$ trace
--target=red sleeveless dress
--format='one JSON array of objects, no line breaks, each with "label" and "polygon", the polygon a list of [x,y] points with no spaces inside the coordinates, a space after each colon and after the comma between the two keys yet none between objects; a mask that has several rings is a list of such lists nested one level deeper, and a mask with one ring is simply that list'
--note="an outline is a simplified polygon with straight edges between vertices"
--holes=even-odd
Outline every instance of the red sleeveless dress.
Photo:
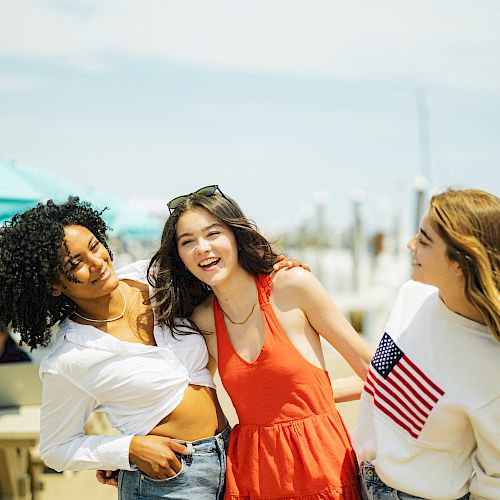
[{"label": "red sleeveless dress", "polygon": [[306,361],[289,340],[279,323],[269,301],[273,282],[268,274],[255,277],[265,330],[263,346],[257,359],[250,364],[237,354],[228,335],[219,303],[214,298],[214,307],[218,352],[218,367],[221,379],[237,412],[240,423],[231,430],[227,460],[225,500],[278,499],[324,500],[361,498],[357,477],[357,463],[347,430],[335,406],[328,373]]}]

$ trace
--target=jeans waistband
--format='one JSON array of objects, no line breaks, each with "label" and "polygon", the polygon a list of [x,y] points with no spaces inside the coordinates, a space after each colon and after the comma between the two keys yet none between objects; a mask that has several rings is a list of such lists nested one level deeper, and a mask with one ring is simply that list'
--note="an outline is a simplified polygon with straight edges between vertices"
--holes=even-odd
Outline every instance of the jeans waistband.
[{"label": "jeans waistband", "polygon": [[174,440],[177,442],[187,447],[188,449],[188,453],[191,454],[198,452],[208,453],[213,451],[217,451],[223,447],[226,447],[229,439],[230,427],[228,424],[225,429],[216,435],[194,441]]},{"label": "jeans waistband", "polygon": [[[389,487],[380,479],[375,470],[375,467],[370,463],[364,460],[360,465],[360,474],[363,479],[368,483],[375,487],[380,486],[387,488]],[[418,499],[422,497],[416,497],[407,493],[391,488],[389,488],[393,491],[397,493],[403,493],[409,498],[413,498]],[[457,500],[467,500],[470,498],[470,494],[468,493]]]}]

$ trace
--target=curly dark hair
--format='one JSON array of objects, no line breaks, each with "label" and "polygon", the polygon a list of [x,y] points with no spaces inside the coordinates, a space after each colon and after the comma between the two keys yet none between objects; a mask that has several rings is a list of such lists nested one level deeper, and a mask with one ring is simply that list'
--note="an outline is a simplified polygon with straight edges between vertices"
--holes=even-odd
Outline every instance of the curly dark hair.
[{"label": "curly dark hair", "polygon": [[64,227],[71,225],[85,226],[108,249],[106,232],[109,228],[101,217],[104,210],[100,211],[96,210],[88,203],[71,196],[65,203],[57,204],[50,200],[15,216],[0,228],[0,321],[20,332],[21,340],[33,349],[40,345],[47,346],[51,338],[51,327],[71,314],[75,308],[75,304],[63,294],[54,298],[49,292],[53,284],[60,283],[60,276],[66,274],[63,264]]},{"label": "curly dark hair", "polygon": [[[189,318],[195,309],[211,292],[210,287],[191,274],[184,265],[178,253],[176,231],[179,218],[187,210],[198,208],[204,209],[224,223],[234,233],[238,247],[238,262],[248,272],[254,275],[272,272],[278,256],[273,250],[270,243],[259,233],[254,222],[248,219],[234,200],[218,193],[210,196],[192,194],[176,208],[167,220],[162,233],[161,246],[150,261],[147,275],[150,285],[154,287],[155,293],[152,301],[158,323],[167,325],[173,332],[180,334],[184,333],[178,326],[175,318]],[[192,323],[193,327],[200,333],[206,333],[201,331]]]}]

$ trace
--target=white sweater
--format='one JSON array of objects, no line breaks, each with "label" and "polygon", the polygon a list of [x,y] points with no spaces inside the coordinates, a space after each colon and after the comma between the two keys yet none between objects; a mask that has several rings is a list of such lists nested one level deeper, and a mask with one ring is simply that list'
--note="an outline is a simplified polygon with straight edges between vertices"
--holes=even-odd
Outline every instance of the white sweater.
[{"label": "white sweater", "polygon": [[431,499],[456,499],[470,492],[471,498],[500,499],[500,346],[486,326],[476,323],[450,311],[440,299],[436,288],[411,281],[401,288],[384,333],[372,363],[361,399],[358,421],[353,440],[359,461],[368,461],[373,464],[379,477],[389,486],[415,496]]}]

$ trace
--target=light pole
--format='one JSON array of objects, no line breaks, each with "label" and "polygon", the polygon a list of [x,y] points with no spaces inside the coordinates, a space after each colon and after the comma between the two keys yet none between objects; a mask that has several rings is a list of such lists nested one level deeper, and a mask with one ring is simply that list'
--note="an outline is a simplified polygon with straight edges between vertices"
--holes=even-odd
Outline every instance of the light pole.
[{"label": "light pole", "polygon": [[352,247],[352,287],[354,291],[360,291],[361,279],[360,272],[362,251],[363,247],[362,224],[362,203],[364,199],[364,193],[360,188],[353,191],[351,196],[354,222],[353,220]]},{"label": "light pole", "polygon": [[325,216],[326,206],[329,197],[327,193],[323,191],[317,191],[314,195],[315,206],[316,208],[316,274],[318,279],[326,286],[324,279],[324,271],[323,267],[324,251],[326,244],[326,225]]}]

